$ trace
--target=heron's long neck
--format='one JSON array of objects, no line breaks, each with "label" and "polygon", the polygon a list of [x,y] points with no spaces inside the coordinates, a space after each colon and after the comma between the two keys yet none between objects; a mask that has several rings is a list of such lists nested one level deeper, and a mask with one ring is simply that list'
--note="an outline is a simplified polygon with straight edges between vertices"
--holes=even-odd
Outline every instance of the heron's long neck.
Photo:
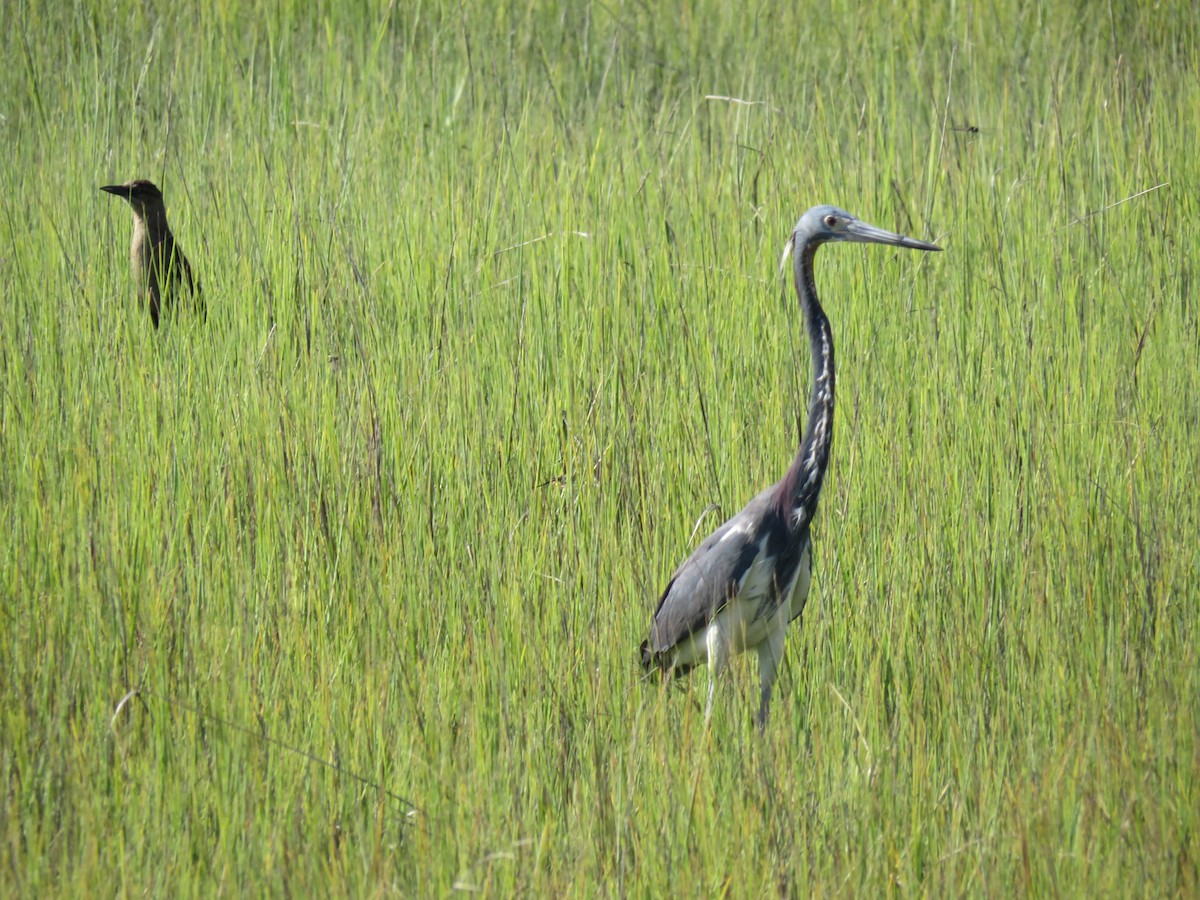
[{"label": "heron's long neck", "polygon": [[140,208],[134,206],[135,233],[134,242],[138,243],[139,239],[148,240],[151,245],[156,245],[171,237],[171,231],[168,225],[164,206],[161,201],[156,203],[147,204]]},{"label": "heron's long neck", "polygon": [[814,258],[817,247],[810,245],[798,249],[794,259],[795,286],[809,336],[813,373],[807,420],[795,460],[781,483],[777,501],[781,513],[788,513],[790,521],[796,528],[812,519],[829,462],[832,440],[835,385],[834,351],[831,327],[817,296],[814,280]]}]

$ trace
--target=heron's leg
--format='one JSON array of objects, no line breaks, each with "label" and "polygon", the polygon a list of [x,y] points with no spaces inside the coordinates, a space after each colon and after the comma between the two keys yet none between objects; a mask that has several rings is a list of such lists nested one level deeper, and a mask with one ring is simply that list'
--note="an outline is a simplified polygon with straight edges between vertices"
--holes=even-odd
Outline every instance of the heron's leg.
[{"label": "heron's leg", "polygon": [[761,703],[757,717],[757,724],[760,729],[765,728],[768,718],[770,697],[780,663],[783,656],[786,620],[782,620],[780,626],[772,631],[757,649],[759,666]]}]

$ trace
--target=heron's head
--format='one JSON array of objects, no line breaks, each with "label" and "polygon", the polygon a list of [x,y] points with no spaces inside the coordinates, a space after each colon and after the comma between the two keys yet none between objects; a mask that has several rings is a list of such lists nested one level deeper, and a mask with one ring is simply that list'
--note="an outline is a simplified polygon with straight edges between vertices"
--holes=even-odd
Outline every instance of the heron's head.
[{"label": "heron's head", "polygon": [[798,221],[784,249],[781,266],[789,254],[798,248],[815,247],[827,242],[839,241],[884,244],[928,251],[938,251],[942,249],[938,246],[879,228],[863,222],[845,210],[829,205],[818,205],[807,210]]},{"label": "heron's head", "polygon": [[144,215],[147,210],[163,206],[163,196],[159,188],[151,181],[139,179],[124,184],[103,186],[101,190],[124,198],[129,202],[135,213]]}]

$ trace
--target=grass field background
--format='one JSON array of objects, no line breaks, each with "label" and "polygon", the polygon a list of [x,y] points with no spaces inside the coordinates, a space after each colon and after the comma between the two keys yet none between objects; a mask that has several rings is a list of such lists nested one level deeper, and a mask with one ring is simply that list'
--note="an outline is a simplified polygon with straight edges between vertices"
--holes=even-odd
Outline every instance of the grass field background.
[{"label": "grass field background", "polygon": [[[679,3],[287,4],[11,3],[0,6],[0,293],[0,882],[11,895],[443,895],[457,888],[499,895],[1193,895],[1200,891],[1200,493],[1200,316],[1195,269],[1200,237],[1200,27],[1190,3]],[[769,729],[755,733],[755,665],[736,664],[706,730],[703,674],[677,687],[642,681],[635,650],[670,571],[704,535],[789,465],[806,402],[810,361],[795,298],[774,267],[798,214],[823,201],[946,248],[942,255],[843,245],[819,253],[817,281],[835,330],[840,374],[833,463],[817,523],[814,587],[802,627],[792,629]],[[97,187],[136,177],[155,179],[208,298],[208,324],[178,316],[157,334],[132,299],[129,208]]]}]

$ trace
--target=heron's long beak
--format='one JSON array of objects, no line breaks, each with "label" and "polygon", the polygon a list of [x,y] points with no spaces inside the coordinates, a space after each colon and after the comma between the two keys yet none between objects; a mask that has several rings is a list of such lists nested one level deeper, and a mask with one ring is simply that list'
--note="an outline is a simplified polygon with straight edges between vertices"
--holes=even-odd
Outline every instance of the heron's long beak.
[{"label": "heron's long beak", "polygon": [[103,191],[128,199],[131,195],[131,188],[127,185],[110,185],[99,188]]},{"label": "heron's long beak", "polygon": [[852,242],[875,243],[899,246],[911,249],[930,251],[941,251],[939,246],[892,232],[858,221],[853,221],[846,226],[843,239]]},{"label": "heron's long beak", "polygon": [[781,256],[779,264],[779,276],[783,275],[786,263],[789,256],[793,250],[794,246],[795,235],[793,231],[786,243]]}]

